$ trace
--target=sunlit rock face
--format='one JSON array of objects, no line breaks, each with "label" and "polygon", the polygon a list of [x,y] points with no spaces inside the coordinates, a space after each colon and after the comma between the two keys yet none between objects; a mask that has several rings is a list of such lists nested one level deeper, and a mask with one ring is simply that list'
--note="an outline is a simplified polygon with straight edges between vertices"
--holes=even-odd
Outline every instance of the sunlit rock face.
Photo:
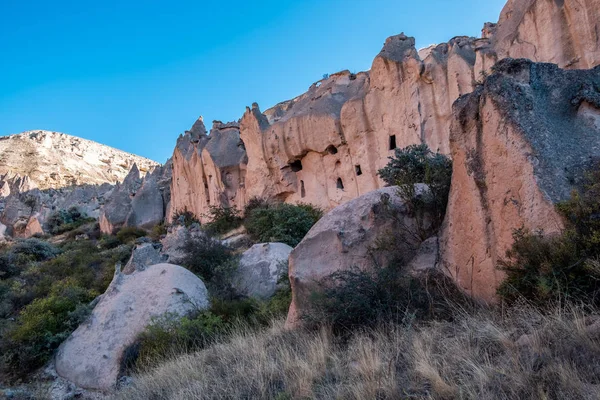
[{"label": "sunlit rock face", "polygon": [[505,59],[494,66],[494,73],[472,93],[459,99],[455,104],[450,139],[453,162],[452,184],[446,218],[440,242],[442,264],[463,289],[480,299],[494,302],[497,287],[505,275],[496,268],[513,242],[513,233],[516,229],[525,228],[533,232],[541,230],[548,234],[560,231],[564,225],[554,206],[558,202],[568,199],[571,191],[587,169],[600,159],[600,89],[600,66],[590,70],[563,70],[552,64],[542,64],[523,59]]},{"label": "sunlit rock face", "polygon": [[210,205],[235,205],[241,208],[250,197],[276,198],[288,202],[309,202],[328,210],[383,185],[376,172],[385,165],[394,148],[425,142],[432,150],[451,155],[450,136],[453,103],[462,95],[472,92],[486,77],[495,63],[506,57],[525,57],[538,62],[553,62],[566,69],[589,68],[599,64],[600,0],[575,1],[511,0],[505,7],[497,24],[486,23],[479,38],[458,36],[445,43],[417,50],[414,39],[403,34],[390,37],[374,60],[370,71],[355,74],[345,71],[331,75],[312,85],[306,93],[262,112],[256,104],[246,110],[239,124],[239,134],[248,157],[239,156],[241,162],[227,167],[235,171],[227,175],[227,183],[216,167],[207,168],[203,149],[211,139],[203,133],[204,127],[197,126],[180,138],[174,156],[174,192],[172,210],[189,209],[199,215],[205,215]]},{"label": "sunlit rock face", "polygon": [[21,182],[18,188],[21,192],[36,188],[43,190],[48,189],[57,189],[65,187],[88,184],[99,185],[106,183],[114,184],[118,181],[122,181],[135,163],[142,174],[152,170],[160,164],[151,160],[131,154],[91,141],[57,132],[43,131],[29,131],[23,133],[0,138],[0,186],[2,195],[6,196],[15,190],[7,192],[6,188],[20,178]]},{"label": "sunlit rock face", "polygon": [[223,123],[215,121],[208,136],[201,117],[189,131],[179,137],[172,159],[173,177],[171,185],[171,200],[166,219],[171,220],[174,214],[186,210],[191,211],[202,220],[205,220],[210,206],[243,207],[246,201],[245,184],[247,157],[245,148],[240,136],[239,125],[235,123]]}]

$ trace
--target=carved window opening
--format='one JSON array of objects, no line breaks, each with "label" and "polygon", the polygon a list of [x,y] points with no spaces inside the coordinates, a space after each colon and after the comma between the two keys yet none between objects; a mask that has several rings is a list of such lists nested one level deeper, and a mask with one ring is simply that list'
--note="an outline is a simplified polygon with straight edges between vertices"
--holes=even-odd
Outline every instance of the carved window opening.
[{"label": "carved window opening", "polygon": [[395,135],[391,135],[389,138],[389,150],[393,150],[397,148],[396,140],[396,136]]},{"label": "carved window opening", "polygon": [[305,185],[303,180],[300,181],[301,185],[301,198],[304,198],[306,196]]},{"label": "carved window opening", "polygon": [[337,178],[336,186],[338,190],[339,189],[343,190],[344,188],[343,182],[341,178]]},{"label": "carved window opening", "polygon": [[328,153],[334,155],[332,154],[337,154],[338,151],[336,147],[332,145],[331,145],[329,146],[328,146],[326,150],[327,150]]},{"label": "carved window opening", "polygon": [[361,166],[359,165],[355,165],[355,171],[357,176],[363,175],[362,174]]},{"label": "carved window opening", "polygon": [[296,160],[289,164],[292,171],[294,172],[298,172],[302,170],[303,169],[301,160]]}]

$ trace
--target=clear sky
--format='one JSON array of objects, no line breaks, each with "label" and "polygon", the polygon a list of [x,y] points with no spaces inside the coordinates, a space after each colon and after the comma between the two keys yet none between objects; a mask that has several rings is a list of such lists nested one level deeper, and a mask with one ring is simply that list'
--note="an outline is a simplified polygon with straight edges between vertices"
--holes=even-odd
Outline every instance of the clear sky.
[{"label": "clear sky", "polygon": [[300,94],[324,74],[346,69],[356,72],[368,69],[388,36],[403,32],[416,37],[418,48],[445,41],[457,35],[479,36],[484,22],[497,20],[505,0],[295,0],[221,1],[87,0],[0,0],[0,136],[35,129],[54,130],[89,139],[162,162],[171,155],[178,135],[190,127],[201,114],[209,130],[213,119],[225,121],[240,119],[246,107],[257,101],[262,110]]}]

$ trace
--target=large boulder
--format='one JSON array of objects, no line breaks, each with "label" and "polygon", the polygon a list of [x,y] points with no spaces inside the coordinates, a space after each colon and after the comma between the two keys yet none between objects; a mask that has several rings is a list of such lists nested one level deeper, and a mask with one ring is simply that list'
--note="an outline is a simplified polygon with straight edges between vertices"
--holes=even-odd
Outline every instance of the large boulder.
[{"label": "large boulder", "polygon": [[283,243],[261,243],[253,246],[242,254],[238,269],[233,280],[235,289],[241,294],[251,297],[261,299],[267,299],[273,296],[278,287],[278,282],[282,275],[287,272],[288,258],[293,248]]},{"label": "large boulder", "polygon": [[309,298],[313,290],[317,289],[316,282],[335,272],[356,267],[362,269],[371,268],[375,265],[385,265],[394,257],[401,256],[407,263],[415,255],[421,241],[417,233],[417,221],[411,217],[406,206],[397,193],[397,187],[389,187],[370,192],[332,210],[317,222],[298,246],[291,252],[289,260],[289,275],[292,288],[292,301],[286,325],[291,328],[298,323],[301,316],[309,307]]},{"label": "large boulder", "polygon": [[505,275],[496,267],[512,244],[514,230],[520,228],[549,233],[560,231],[563,225],[554,204],[568,198],[572,189],[587,168],[600,157],[600,128],[596,122],[600,119],[600,66],[590,70],[563,70],[552,64],[537,64],[525,59],[515,60],[505,59],[497,64],[492,75],[471,94],[462,97],[454,104],[454,120],[451,131],[453,174],[446,219],[440,241],[442,264],[465,291],[484,301],[495,302],[496,290]]},{"label": "large boulder", "polygon": [[207,290],[203,282],[195,275],[182,267],[170,264],[156,264],[128,275],[117,272],[107,291],[102,296],[87,321],[80,325],[60,347],[56,356],[56,369],[58,374],[82,388],[108,390],[113,388],[117,379],[124,351],[148,325],[153,317],[171,313],[183,316],[193,311],[205,309],[209,306]]}]

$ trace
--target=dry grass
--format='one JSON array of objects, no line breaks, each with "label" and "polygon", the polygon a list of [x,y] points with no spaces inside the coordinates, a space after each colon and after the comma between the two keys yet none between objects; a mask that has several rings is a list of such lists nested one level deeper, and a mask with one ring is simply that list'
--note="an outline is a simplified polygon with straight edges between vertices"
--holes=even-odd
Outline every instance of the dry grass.
[{"label": "dry grass", "polygon": [[371,331],[358,332],[342,344],[326,330],[315,332],[283,330],[281,321],[275,322],[271,328],[260,332],[240,331],[227,341],[200,352],[177,357],[137,377],[133,386],[119,393],[116,398],[131,400],[140,399],[406,399],[600,399],[600,312],[584,314],[576,308],[562,309],[546,314],[527,307],[519,307],[502,313],[486,310],[474,312],[459,312],[454,322],[436,322],[418,326],[390,326]]}]

